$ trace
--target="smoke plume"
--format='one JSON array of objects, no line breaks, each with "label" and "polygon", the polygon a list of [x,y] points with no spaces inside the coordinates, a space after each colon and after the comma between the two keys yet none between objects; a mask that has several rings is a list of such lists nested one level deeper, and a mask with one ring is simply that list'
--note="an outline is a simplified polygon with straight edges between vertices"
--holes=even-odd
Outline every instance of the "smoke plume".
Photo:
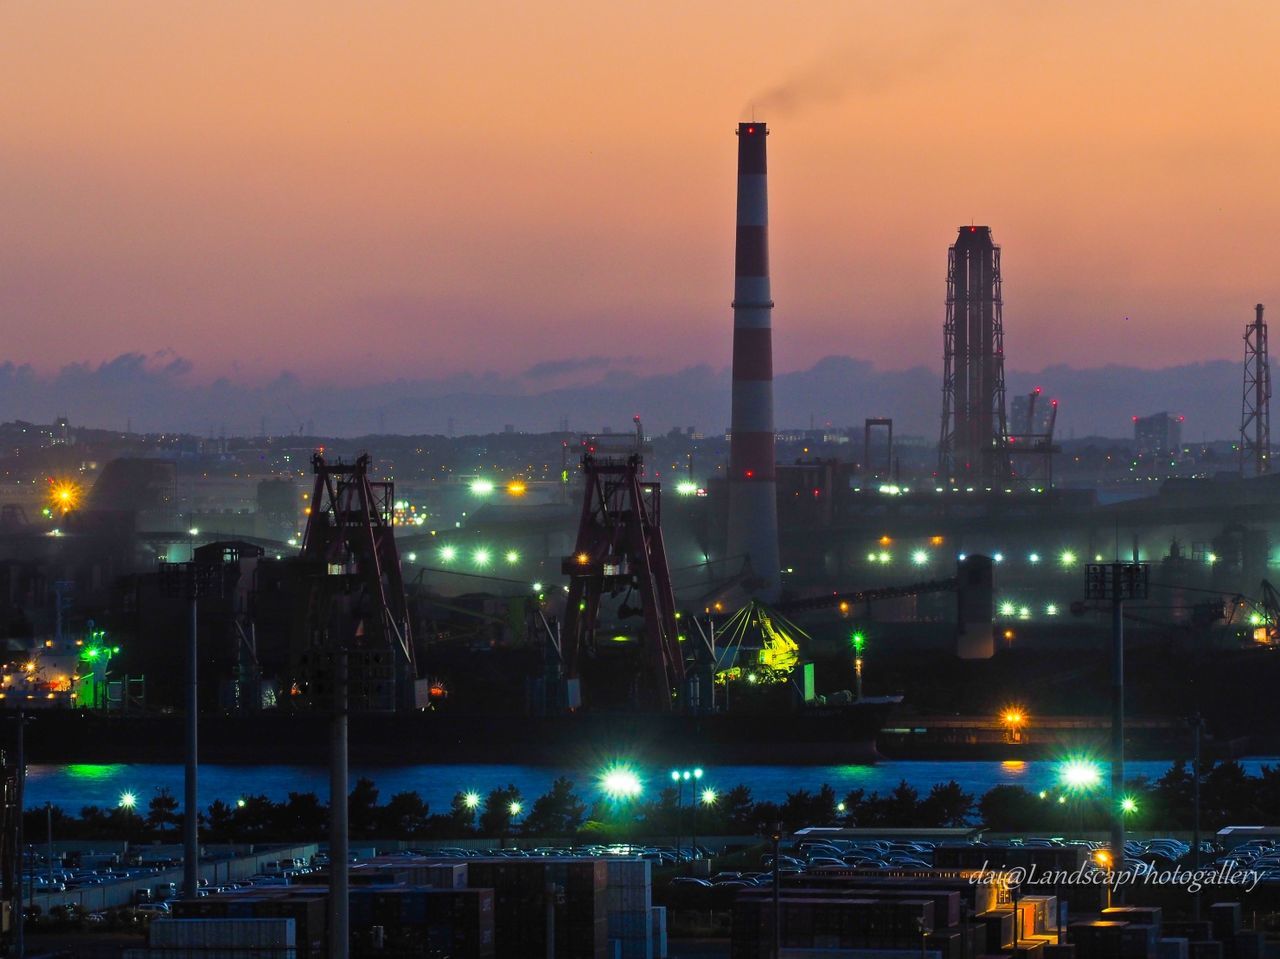
[{"label": "smoke plume", "polygon": [[941,69],[961,45],[960,37],[954,30],[923,38],[877,38],[831,52],[779,83],[760,92],[749,100],[742,116],[758,115],[765,120],[780,117],[793,117],[809,109],[834,105],[850,97],[879,95],[913,80]]}]

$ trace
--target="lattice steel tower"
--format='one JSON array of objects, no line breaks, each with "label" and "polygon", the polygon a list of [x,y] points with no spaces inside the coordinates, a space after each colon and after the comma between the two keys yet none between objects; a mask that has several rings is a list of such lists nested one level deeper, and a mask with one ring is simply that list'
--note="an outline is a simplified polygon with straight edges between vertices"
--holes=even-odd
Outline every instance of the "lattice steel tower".
[{"label": "lattice steel tower", "polygon": [[1239,450],[1241,473],[1257,476],[1268,474],[1270,470],[1270,445],[1269,412],[1271,393],[1267,341],[1267,328],[1263,318],[1263,304],[1256,304],[1254,321],[1246,326],[1244,337],[1245,346],[1241,424]]},{"label": "lattice steel tower", "polygon": [[947,289],[944,354],[943,410],[939,452],[939,477],[943,479],[1005,482],[1011,475],[1007,444],[1000,260],[1000,248],[994,244],[989,226],[962,226],[948,254]]}]

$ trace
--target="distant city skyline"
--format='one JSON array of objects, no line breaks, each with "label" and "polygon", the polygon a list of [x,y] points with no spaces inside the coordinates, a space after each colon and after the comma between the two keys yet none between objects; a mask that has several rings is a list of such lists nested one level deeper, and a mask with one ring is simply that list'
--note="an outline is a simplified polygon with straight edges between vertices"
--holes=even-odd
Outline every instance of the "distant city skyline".
[{"label": "distant city skyline", "polygon": [[3,145],[0,311],[11,331],[0,358],[50,376],[67,365],[171,351],[196,386],[223,379],[257,389],[288,369],[308,384],[517,374],[533,366],[623,356],[629,376],[671,375],[691,364],[728,367],[732,314],[735,122],[753,113],[769,122],[776,368],[803,371],[827,355],[855,355],[886,371],[940,368],[946,250],[959,223],[987,223],[1004,250],[1006,348],[1010,370],[1121,365],[1149,369],[1241,356],[1241,333],[1255,302],[1280,302],[1280,185],[1272,171],[1280,146],[1270,54],[1280,40],[1280,8],[1267,4],[985,4],[976,29],[970,5],[901,6],[816,0],[798,11],[752,0],[726,16],[716,5],[464,4],[172,4],[126,0],[119,3],[8,5],[0,15],[0,48],[10,77]]}]

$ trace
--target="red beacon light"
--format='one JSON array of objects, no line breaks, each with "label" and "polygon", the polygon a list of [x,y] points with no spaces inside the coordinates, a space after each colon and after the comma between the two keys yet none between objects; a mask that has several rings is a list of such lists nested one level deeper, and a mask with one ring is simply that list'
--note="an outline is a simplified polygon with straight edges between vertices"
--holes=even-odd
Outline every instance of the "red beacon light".
[{"label": "red beacon light", "polygon": [[754,477],[754,471],[750,469],[745,471],[745,477],[749,479]]}]

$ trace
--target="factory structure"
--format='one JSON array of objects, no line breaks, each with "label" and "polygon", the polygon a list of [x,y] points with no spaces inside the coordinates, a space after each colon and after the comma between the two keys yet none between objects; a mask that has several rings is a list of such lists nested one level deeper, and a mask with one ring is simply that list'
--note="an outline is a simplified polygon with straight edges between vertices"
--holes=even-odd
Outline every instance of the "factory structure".
[{"label": "factory structure", "polygon": [[[330,764],[332,795],[347,795],[349,763],[514,763],[563,768],[623,755],[649,765],[866,764],[884,757],[1029,760],[1104,747],[1179,753],[1194,712],[1197,749],[1222,758],[1277,749],[1276,731],[1255,726],[1256,705],[1280,684],[1280,592],[1272,587],[1273,543],[1280,539],[1280,485],[1270,469],[1268,337],[1261,304],[1245,329],[1240,431],[1231,470],[1183,477],[1183,414],[1168,410],[1135,416],[1126,459],[1162,481],[1141,495],[1110,499],[1056,482],[1058,402],[1039,388],[1010,397],[1006,388],[1001,253],[989,225],[960,225],[947,254],[939,444],[905,463],[891,415],[869,416],[855,433],[812,429],[792,438],[775,422],[766,123],[738,123],[730,427],[726,436],[701,447],[692,429],[660,441],[635,416],[632,431],[493,440],[523,446],[522,465],[504,474],[471,470],[423,496],[380,470],[369,450],[282,447],[274,474],[232,475],[254,510],[182,509],[183,456],[124,455],[95,468],[92,486],[51,481],[42,520],[29,521],[18,504],[0,505],[0,628],[9,622],[0,707],[41,714],[18,731],[31,762],[195,762],[196,717],[201,762],[261,762]],[[544,857],[348,864],[346,806],[331,819],[328,883],[277,895],[193,895],[152,926],[146,958],[254,923],[301,955],[340,955],[351,931],[428,927],[473,955],[660,955],[667,916],[651,903],[648,862]],[[837,864],[734,895],[726,931],[735,957],[833,948],[961,959],[974,956],[1161,957],[1158,909],[1108,908],[1098,922],[1061,923],[1057,893],[1033,897],[973,876],[1037,862],[1080,868],[1083,847],[971,846],[966,838],[931,851],[934,861],[882,871]],[[1126,629],[1136,713],[1108,720],[1108,643],[1116,622]],[[1110,561],[1143,571],[1143,603],[1101,604],[1090,586]],[[78,433],[63,419],[47,435],[52,456],[85,458]],[[1196,931],[1197,945],[1254,941],[1225,913],[1218,932]],[[22,888],[12,842],[0,851],[0,879],[10,899]],[[172,590],[180,572],[202,588],[186,596]],[[815,839],[842,841],[843,828],[819,827]],[[429,440],[404,438],[416,456]]]},{"label": "factory structure", "polygon": [[[52,605],[52,581],[69,619],[108,633],[91,647],[112,650],[92,670],[75,665],[88,630],[17,628],[0,694],[26,702],[141,710],[173,705],[182,682],[164,653],[188,620],[186,606],[163,591],[155,562],[185,560],[218,568],[219,590],[201,603],[197,620],[209,658],[201,705],[230,715],[330,711],[340,657],[350,709],[380,715],[490,711],[546,719],[623,707],[669,718],[717,716],[731,702],[764,715],[791,710],[812,715],[902,694],[904,686],[881,687],[851,634],[898,655],[934,652],[950,663],[994,661],[1015,644],[1051,648],[1092,642],[1107,629],[1084,602],[1084,567],[1119,558],[1158,566],[1163,615],[1152,628],[1214,633],[1214,642],[1273,647],[1280,625],[1271,587],[1272,544],[1280,535],[1280,493],[1271,474],[1266,326],[1261,305],[1246,328],[1238,470],[1155,483],[1141,495],[1104,500],[1094,490],[1055,482],[1058,402],[1040,388],[1010,397],[1006,388],[1001,250],[989,225],[961,225],[946,253],[939,443],[908,461],[891,415],[874,416],[842,436],[815,428],[793,437],[775,423],[766,122],[738,123],[730,422],[727,435],[706,440],[689,429],[665,440],[688,456],[678,469],[637,417],[630,432],[536,437],[505,434],[492,442],[546,447],[506,473],[467,472],[422,494],[381,474],[371,455],[283,447],[289,475],[252,476],[253,511],[198,511],[178,505],[182,457],[124,456],[104,463],[91,487],[58,505],[43,526],[10,511],[0,518],[0,574],[12,619]],[[1167,411],[1134,418],[1133,462],[1158,474],[1182,459],[1182,414]],[[49,448],[65,457],[86,447],[65,419],[49,433]],[[888,711],[877,701],[851,727],[860,737]]]},{"label": "factory structure", "polygon": [[[257,762],[331,764],[332,796],[349,795],[348,765],[477,762],[585,768],[605,756],[697,769],[675,771],[675,870],[680,872],[683,792],[704,764],[862,765],[883,759],[882,746],[1012,762],[1101,745],[1104,724],[1121,767],[1110,798],[1119,800],[1126,743],[1183,750],[1193,712],[1196,764],[1203,741],[1222,758],[1280,748],[1275,729],[1251,751],[1255,706],[1279,684],[1280,480],[1270,468],[1270,375],[1262,304],[1245,327],[1240,429],[1229,469],[1184,476],[1184,415],[1171,409],[1134,415],[1124,458],[1151,478],[1150,488],[1118,498],[1058,482],[1058,401],[1040,388],[1010,396],[1006,386],[1001,250],[989,225],[959,225],[946,256],[939,441],[905,464],[892,415],[869,416],[857,429],[784,432],[775,420],[766,123],[738,123],[730,428],[702,447],[690,429],[659,442],[636,415],[629,431],[525,438],[518,468],[476,467],[489,448],[463,450],[468,467],[422,496],[381,470],[369,450],[336,451],[323,441],[277,450],[276,471],[240,476],[245,459],[223,464],[254,509],[182,508],[183,455],[159,456],[169,438],[93,467],[65,416],[48,433],[48,448],[96,481],[51,480],[41,518],[0,503],[0,708],[15,711],[22,760],[7,759],[0,883],[22,916],[21,770],[30,762],[169,763],[180,753],[178,722],[189,722],[185,756],[194,772],[197,716],[202,762],[237,763],[250,743]],[[1159,907],[1099,904],[1100,920],[1066,923],[1064,906],[1092,912],[1098,888],[1024,890],[1009,870],[1104,868],[1084,845],[976,844],[979,830],[936,827],[926,850],[899,830],[825,826],[797,832],[789,851],[827,860],[782,870],[783,823],[760,823],[772,837],[772,889],[736,880],[722,929],[733,957],[840,954],[943,959],[1256,959],[1264,940],[1242,928],[1238,903],[1214,903],[1210,922],[1165,922]],[[196,896],[194,855],[188,895],[152,924],[142,959],[248,949],[306,956],[343,955],[352,929],[378,952],[446,941],[457,955],[663,956],[667,914],[653,899],[651,862],[621,855],[631,836],[603,855],[461,855],[458,849],[389,854],[349,867],[347,804],[335,803],[324,871],[303,883]],[[1142,675],[1147,714],[1126,725],[1123,659],[1132,652]],[[1140,572],[1142,595],[1099,594],[1099,570]],[[874,867],[861,857],[872,841],[910,855]],[[416,456],[436,438],[405,439]],[[1119,660],[1099,655],[1114,635]],[[693,843],[698,797],[688,796]]]},{"label": "factory structure", "polygon": [[1010,474],[1006,420],[1000,248],[994,244],[990,226],[962,226],[948,256],[944,359],[942,429],[939,445],[939,477],[948,481],[1004,482]]}]

